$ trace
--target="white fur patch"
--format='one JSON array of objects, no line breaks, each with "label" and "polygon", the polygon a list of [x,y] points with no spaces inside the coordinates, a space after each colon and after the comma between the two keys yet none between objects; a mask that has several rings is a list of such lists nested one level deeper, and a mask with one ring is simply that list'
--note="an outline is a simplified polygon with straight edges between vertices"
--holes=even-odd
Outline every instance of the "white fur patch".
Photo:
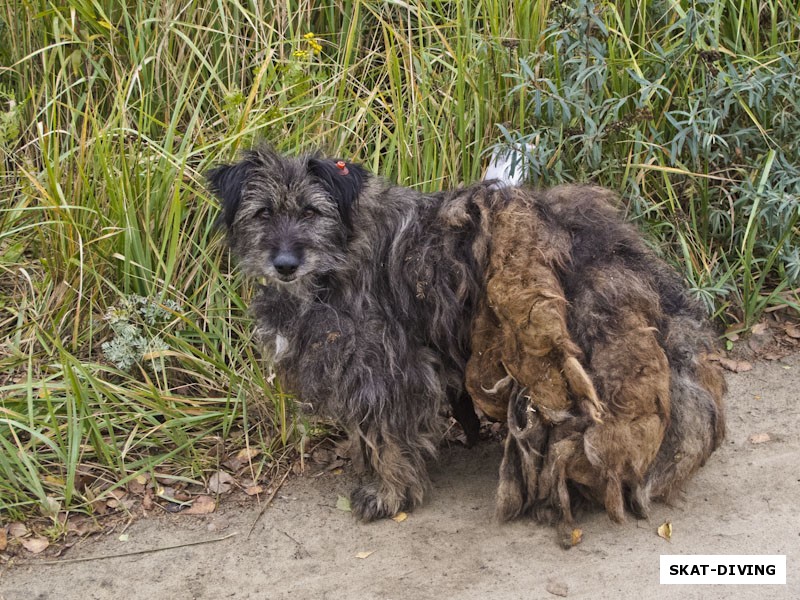
[{"label": "white fur patch", "polygon": [[275,338],[275,360],[278,360],[282,354],[283,354],[287,351],[289,346],[288,341],[283,335],[277,334]]}]

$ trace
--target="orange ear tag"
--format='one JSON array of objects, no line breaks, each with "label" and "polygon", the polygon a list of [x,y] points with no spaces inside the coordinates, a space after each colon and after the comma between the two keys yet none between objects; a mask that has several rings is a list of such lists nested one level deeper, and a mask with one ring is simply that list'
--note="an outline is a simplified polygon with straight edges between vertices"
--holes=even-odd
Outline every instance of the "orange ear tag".
[{"label": "orange ear tag", "polygon": [[342,175],[348,175],[349,171],[345,162],[343,161],[337,161],[336,164],[337,168],[341,169]]}]

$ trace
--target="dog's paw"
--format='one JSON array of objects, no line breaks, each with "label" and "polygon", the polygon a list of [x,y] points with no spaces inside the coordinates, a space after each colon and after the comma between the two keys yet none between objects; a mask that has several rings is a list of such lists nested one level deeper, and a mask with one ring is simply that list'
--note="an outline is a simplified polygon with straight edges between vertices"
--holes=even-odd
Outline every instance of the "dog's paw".
[{"label": "dog's paw", "polygon": [[367,485],[356,488],[352,492],[350,498],[351,509],[354,516],[362,522],[368,522],[387,517],[391,517],[398,513],[402,508],[402,504],[400,501],[388,502],[380,493],[375,485]]},{"label": "dog's paw", "polygon": [[562,518],[561,513],[553,507],[549,506],[542,502],[536,505],[531,512],[531,517],[537,522],[543,525],[556,525]]},{"label": "dog's paw", "polygon": [[646,485],[637,484],[632,488],[628,502],[628,507],[634,516],[638,519],[649,519],[650,499],[650,488]]}]

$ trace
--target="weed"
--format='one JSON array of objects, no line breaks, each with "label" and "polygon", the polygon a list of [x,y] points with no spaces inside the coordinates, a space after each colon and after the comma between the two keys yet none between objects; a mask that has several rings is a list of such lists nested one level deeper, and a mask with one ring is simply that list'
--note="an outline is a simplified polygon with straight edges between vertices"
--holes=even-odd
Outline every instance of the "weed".
[{"label": "weed", "polygon": [[479,178],[499,135],[516,144],[530,142],[535,183],[594,180],[622,191],[632,217],[646,225],[714,313],[729,321],[751,322],[798,284],[798,74],[800,26],[796,2],[785,0],[624,1],[612,3],[489,0],[410,2],[171,3],[111,0],[9,0],[0,6],[0,480],[0,513],[17,518],[60,510],[91,512],[95,499],[153,469],[196,480],[218,463],[217,449],[258,443],[263,461],[302,439],[291,397],[272,381],[253,343],[245,308],[252,291],[232,267],[213,224],[218,210],[205,189],[203,172],[261,137],[290,153],[318,148],[351,158],[401,184],[437,191]]}]

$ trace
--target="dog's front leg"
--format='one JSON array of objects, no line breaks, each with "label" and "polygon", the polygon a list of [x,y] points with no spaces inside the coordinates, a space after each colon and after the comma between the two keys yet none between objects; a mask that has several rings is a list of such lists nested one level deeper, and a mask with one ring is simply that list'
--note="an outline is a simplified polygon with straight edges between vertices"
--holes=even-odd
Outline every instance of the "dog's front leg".
[{"label": "dog's front leg", "polygon": [[441,362],[436,354],[424,347],[412,346],[380,315],[368,314],[357,319],[343,311],[320,305],[305,314],[296,344],[296,360],[291,354],[284,360],[292,365],[290,381],[300,397],[316,399],[321,413],[338,420],[353,441],[358,440],[364,463],[373,473],[375,481],[357,489],[351,494],[351,508],[358,520],[369,521],[393,515],[421,504],[428,486],[426,459],[434,457],[441,429],[439,411],[446,399],[446,389],[441,374]]},{"label": "dog's front leg", "polygon": [[401,511],[410,510],[421,504],[429,487],[429,479],[426,460],[435,457],[442,430],[440,411],[447,399],[446,388],[441,375],[441,363],[437,355],[425,347],[404,345],[398,342],[393,346],[385,341],[398,335],[387,333],[388,328],[382,319],[365,320],[361,327],[353,329],[352,353],[347,357],[346,368],[339,368],[333,395],[339,404],[331,407],[352,438],[359,439],[366,464],[372,472],[375,480],[354,490],[351,495],[351,508],[355,517],[365,522],[394,515]]},{"label": "dog's front leg", "polygon": [[377,480],[357,488],[351,493],[351,506],[353,513],[359,520],[367,522],[386,517],[391,517],[403,510],[410,510],[422,503],[429,481],[424,454],[416,444],[382,432],[369,429],[361,432],[368,461]]}]

